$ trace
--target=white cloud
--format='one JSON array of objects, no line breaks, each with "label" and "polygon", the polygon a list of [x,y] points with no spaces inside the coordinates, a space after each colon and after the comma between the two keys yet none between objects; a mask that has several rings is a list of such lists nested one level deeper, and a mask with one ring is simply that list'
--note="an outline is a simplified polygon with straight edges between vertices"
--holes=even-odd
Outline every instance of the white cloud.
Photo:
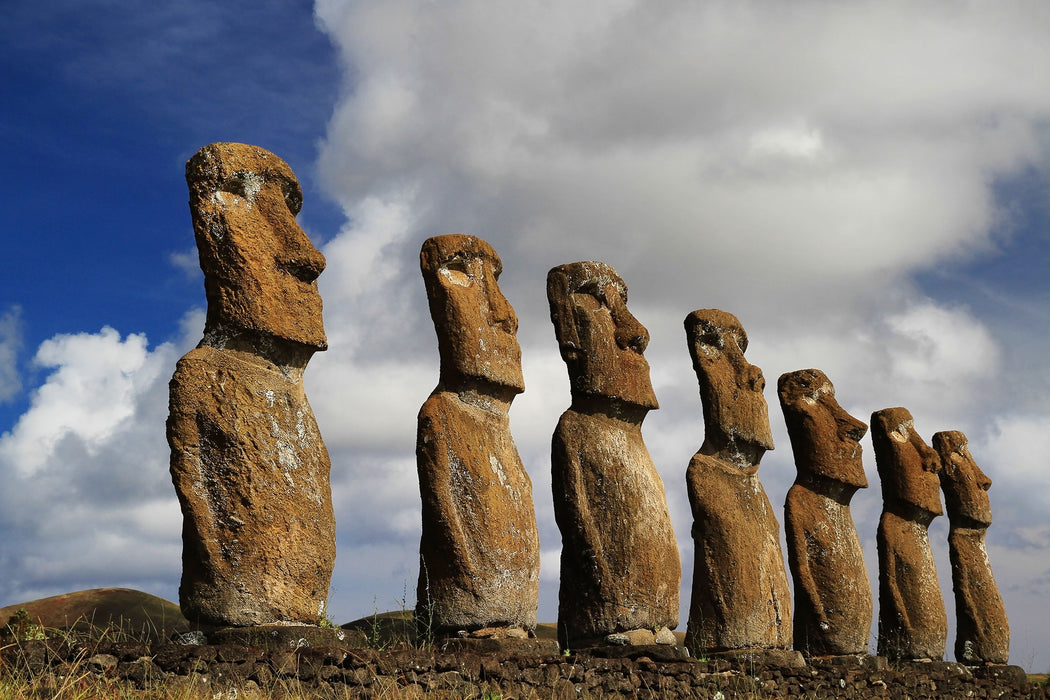
[{"label": "white cloud", "polygon": [[168,255],[169,263],[179,270],[189,279],[196,280],[201,278],[202,274],[199,261],[199,257],[196,248],[172,252]]},{"label": "white cloud", "polygon": [[760,268],[749,285],[766,292],[790,276],[819,275],[826,284],[864,285],[872,274],[903,274],[964,248],[985,245],[993,204],[986,188],[990,176],[1022,166],[1028,159],[1038,116],[1050,107],[1042,78],[1027,70],[1005,87],[999,76],[1047,52],[1035,32],[986,36],[989,23],[1015,29],[1026,20],[984,7],[949,17],[941,7],[909,11],[866,4],[854,10],[818,2],[786,9],[763,3],[668,8],[625,3],[611,9],[603,2],[572,11],[503,4],[347,3],[321,2],[317,13],[356,69],[354,92],[338,107],[320,163],[334,193],[348,203],[411,185],[421,196],[419,227],[426,235],[471,226],[473,233],[512,242],[520,265],[541,266],[541,256],[584,257],[599,243],[641,255],[624,273],[662,265],[679,293],[687,273],[714,256],[732,263],[706,274],[721,283]]},{"label": "white cloud", "polygon": [[893,365],[892,374],[901,382],[949,381],[954,382],[974,377],[992,376],[997,370],[998,349],[986,329],[969,314],[963,311],[946,309],[927,303],[887,317],[886,324],[904,343],[890,350]]},{"label": "white cloud", "polygon": [[10,400],[21,390],[22,384],[20,373],[18,367],[18,360],[23,344],[21,321],[21,309],[17,305],[7,309],[0,317],[0,403]]},{"label": "white cloud", "polygon": [[[179,355],[192,342],[185,338],[151,348],[142,334],[121,335],[108,326],[97,333],[60,334],[41,343],[32,362],[48,372],[43,384],[32,392],[29,407],[10,431],[0,436],[0,475],[5,485],[0,492],[0,517],[5,533],[0,549],[5,575],[0,584],[3,599],[11,602],[83,588],[110,585],[133,585],[174,599],[179,575],[181,518],[168,472],[168,451],[163,430],[167,413],[167,384]],[[199,312],[187,315],[199,319]]]},{"label": "white cloud", "polygon": [[[1035,538],[1050,548],[1050,537],[1034,538],[1034,532],[1046,535],[1050,526],[1050,489],[1043,488],[1047,481],[1046,455],[1050,453],[1050,409],[1041,414],[1023,414],[1005,415],[994,418],[991,424],[968,434],[971,440],[970,452],[993,480],[992,503],[1002,500],[1004,506],[1003,515],[1026,529],[1018,535],[1030,542]],[[1023,498],[1036,508],[1007,509],[1011,499],[1000,499],[999,491],[1004,491],[1014,498]]]},{"label": "white cloud", "polygon": [[122,341],[117,330],[107,327],[96,334],[59,335],[44,342],[37,351],[33,361],[36,366],[53,371],[42,386],[34,391],[30,408],[0,443],[0,457],[22,477],[31,476],[47,464],[62,439],[72,435],[90,453],[106,442],[123,423],[135,415],[139,395],[151,386],[169,366],[172,355],[171,346],[165,346],[152,353],[147,349],[145,336],[132,334]]},{"label": "white cloud", "polygon": [[777,160],[812,160],[822,155],[826,150],[822,136],[818,130],[801,128],[780,127],[758,132],[751,137],[747,154],[753,159],[760,161],[764,159]]}]

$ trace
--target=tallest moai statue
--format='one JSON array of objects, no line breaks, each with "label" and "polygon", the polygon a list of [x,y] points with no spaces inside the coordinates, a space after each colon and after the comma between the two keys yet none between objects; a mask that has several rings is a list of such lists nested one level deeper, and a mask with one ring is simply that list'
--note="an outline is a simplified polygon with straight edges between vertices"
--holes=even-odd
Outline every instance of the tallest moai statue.
[{"label": "tallest moai statue", "polygon": [[270,152],[244,144],[218,143],[204,147],[186,165],[191,210],[208,305],[203,341],[180,360],[170,384],[167,436],[171,451],[170,469],[183,514],[183,574],[179,597],[183,613],[191,620],[221,626],[245,626],[279,622],[317,623],[325,609],[335,553],[335,530],[329,483],[330,461],[303,389],[303,372],[313,353],[327,347],[316,280],[326,263],[294,219],[302,204],[301,188],[287,163]]}]

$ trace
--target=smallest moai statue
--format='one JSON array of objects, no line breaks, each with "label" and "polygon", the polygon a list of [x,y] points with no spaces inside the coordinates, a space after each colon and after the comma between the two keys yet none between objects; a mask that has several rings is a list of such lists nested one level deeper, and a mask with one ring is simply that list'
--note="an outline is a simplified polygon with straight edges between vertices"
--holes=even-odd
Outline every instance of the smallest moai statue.
[{"label": "smallest moai statue", "polygon": [[884,505],[877,533],[877,543],[880,568],[878,654],[896,660],[928,659],[938,661],[943,659],[947,634],[947,618],[928,535],[928,527],[933,518],[942,514],[939,477],[940,459],[915,431],[912,415],[906,409],[897,407],[873,412],[871,419],[871,433],[882,490]]},{"label": "smallest moai statue", "polygon": [[1004,604],[993,576],[985,544],[987,529],[992,521],[990,502],[987,492],[992,483],[975,462],[970,453],[966,436],[960,431],[944,431],[933,434],[932,443],[941,460],[940,480],[950,523],[948,538],[957,621],[955,656],[958,661],[967,665],[1006,664],[1009,656],[1009,626]]},{"label": "smallest moai statue", "polygon": [[832,383],[821,370],[807,369],[781,375],[778,382],[778,393],[794,455],[798,475],[788,493],[785,506],[785,524],[789,563],[795,586],[794,647],[808,656],[841,656],[867,653],[873,608],[872,594],[859,538],[850,511],[850,502],[857,489],[868,487],[859,440],[867,433],[867,425],[847,413],[837,402]]}]

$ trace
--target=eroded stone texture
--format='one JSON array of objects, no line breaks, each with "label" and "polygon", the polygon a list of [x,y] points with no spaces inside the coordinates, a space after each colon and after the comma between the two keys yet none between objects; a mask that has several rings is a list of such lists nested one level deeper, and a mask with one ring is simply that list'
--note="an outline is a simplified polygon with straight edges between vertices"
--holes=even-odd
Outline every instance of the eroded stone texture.
[{"label": "eroded stone texture", "polygon": [[561,576],[559,599],[559,641],[568,649],[634,639],[629,633],[639,630],[657,631],[677,627],[681,568],[663,485],[641,436],[641,424],[648,411],[658,407],[643,352],[649,340],[648,332],[627,309],[627,287],[613,268],[601,262],[579,262],[556,267],[548,273],[547,288],[552,320],[570,379],[572,404],[560,419],[552,440],[552,484],[556,519],[562,535]]},{"label": "eroded stone texture", "polygon": [[934,434],[932,443],[940,458],[942,468],[939,474],[950,524],[948,541],[957,618],[955,656],[958,661],[972,665],[985,663],[1006,664],[1009,656],[1009,626],[1005,607],[994,578],[985,545],[985,537],[992,520],[988,491],[992,482],[982,471],[971,456],[966,436],[960,431],[945,431]]},{"label": "eroded stone texture", "polygon": [[877,533],[879,564],[879,601],[878,654],[893,659],[943,659],[947,633],[947,619],[928,536],[928,527],[933,518],[942,514],[937,473],[941,469],[938,456],[915,431],[911,414],[905,408],[888,408],[873,413],[871,419],[872,440],[882,487],[883,510]]},{"label": "eroded stone texture", "polygon": [[836,401],[834,387],[821,370],[809,369],[783,374],[778,382],[778,393],[795,459],[797,477],[786,498],[785,523],[789,565],[794,583],[794,647],[809,656],[867,654],[873,611],[872,595],[860,541],[848,506],[857,489],[867,487],[859,441],[867,431],[867,426],[846,412]]},{"label": "eroded stone texture", "polygon": [[762,394],[765,384],[761,370],[743,358],[749,340],[736,316],[714,309],[692,311],[684,322],[694,368],[698,377],[705,424],[704,442],[688,467],[686,481],[694,520],[692,531],[695,549],[691,607],[685,642],[695,654],[749,648],[786,649],[791,645],[791,613],[790,596],[776,517],[757,474],[762,454],[773,448],[766,403]]},{"label": "eroded stone texture", "polygon": [[524,390],[517,333],[517,317],[497,285],[503,265],[492,247],[479,238],[454,233],[425,240],[421,253],[421,268],[437,335],[441,362],[439,383],[419,412],[416,452],[422,502],[422,530],[416,612],[417,623],[422,634],[444,635],[506,627],[508,636],[535,630],[538,599],[539,545],[530,480],[522,464],[510,432],[508,411],[514,396]]},{"label": "eroded stone texture", "polygon": [[329,485],[330,461],[303,389],[302,374],[313,353],[326,347],[316,280],[326,263],[294,219],[301,206],[301,190],[288,164],[273,154],[253,146],[220,142],[203,148],[187,164],[190,205],[209,307],[203,341],[180,360],[170,384],[167,436],[171,452],[170,470],[183,513],[183,575],[180,590],[181,609],[188,619],[215,625],[245,626],[278,622],[317,623],[325,609],[335,553],[335,528]]}]

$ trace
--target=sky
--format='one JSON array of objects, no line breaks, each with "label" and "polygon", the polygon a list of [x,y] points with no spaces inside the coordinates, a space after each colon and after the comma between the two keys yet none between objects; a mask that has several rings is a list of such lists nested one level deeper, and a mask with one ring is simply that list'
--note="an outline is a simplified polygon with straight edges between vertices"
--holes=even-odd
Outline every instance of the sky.
[{"label": "sky", "polygon": [[[778,511],[796,472],[774,388],[781,373],[816,366],[832,379],[841,405],[866,423],[874,410],[904,405],[927,443],[940,430],[963,430],[978,464],[994,482],[988,550],[1012,625],[1011,660],[1036,673],[1050,668],[1050,354],[1050,44],[1050,4],[1031,2],[629,2],[242,1],[152,4],[124,0],[6,3],[0,30],[0,198],[5,262],[0,280],[0,606],[90,587],[129,586],[177,601],[182,522],[167,468],[167,384],[177,359],[201,339],[205,302],[187,205],[184,162],[208,142],[237,141],[268,148],[288,161],[304,187],[300,223],[329,262],[319,282],[330,349],[312,358],[305,385],[331,456],[338,553],[328,612],[337,623],[414,603],[420,517],[414,454],[416,412],[438,380],[437,346],[417,262],[420,245],[430,235],[461,232],[487,239],[503,258],[501,288],[519,316],[526,391],[512,404],[511,429],[533,484],[542,551],[540,620],[556,620],[560,540],[550,494],[550,437],[570,394],[545,298],[546,271],[560,263],[597,259],[616,267],[630,288],[629,307],[652,335],[646,355],[661,408],[648,415],[642,433],[663,479],[683,561],[681,629],[685,629],[693,566],[684,470],[703,439],[702,414],[681,321],[695,308],[719,308],[737,315],[750,336],[749,360],[763,369],[776,448],[764,456],[759,476]],[[870,486],[851,505],[876,592],[875,533],[882,500],[869,436],[862,441]],[[930,530],[953,645],[955,624],[944,516]]]}]

